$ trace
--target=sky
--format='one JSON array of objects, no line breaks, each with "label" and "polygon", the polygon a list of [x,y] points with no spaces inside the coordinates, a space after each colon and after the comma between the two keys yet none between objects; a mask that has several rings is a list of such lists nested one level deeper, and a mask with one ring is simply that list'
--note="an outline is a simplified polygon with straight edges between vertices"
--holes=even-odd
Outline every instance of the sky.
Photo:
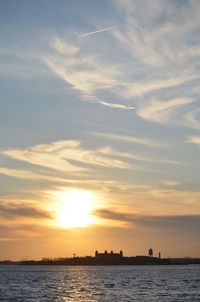
[{"label": "sky", "polygon": [[160,252],[163,257],[200,257],[199,231],[200,227],[200,109],[199,101],[200,58],[200,0],[194,0],[86,0],[35,0],[10,1],[4,0],[0,2],[0,197],[0,259],[40,259],[44,257],[71,257],[74,253],[81,256],[94,255],[95,250],[123,250],[125,255],[146,255],[149,248],[153,248],[155,257]]}]

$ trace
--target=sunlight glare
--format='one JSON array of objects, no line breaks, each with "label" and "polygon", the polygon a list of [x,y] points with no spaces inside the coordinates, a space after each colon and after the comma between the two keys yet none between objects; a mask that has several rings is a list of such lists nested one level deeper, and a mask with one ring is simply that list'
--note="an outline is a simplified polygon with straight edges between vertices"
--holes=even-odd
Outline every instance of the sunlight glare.
[{"label": "sunlight glare", "polygon": [[70,189],[69,191],[63,192],[59,192],[58,191],[57,196],[60,202],[57,211],[57,216],[58,224],[62,227],[71,228],[88,226],[88,225],[93,223],[94,218],[91,214],[91,213],[94,208],[95,199],[95,195],[93,194],[89,191],[81,189]]}]

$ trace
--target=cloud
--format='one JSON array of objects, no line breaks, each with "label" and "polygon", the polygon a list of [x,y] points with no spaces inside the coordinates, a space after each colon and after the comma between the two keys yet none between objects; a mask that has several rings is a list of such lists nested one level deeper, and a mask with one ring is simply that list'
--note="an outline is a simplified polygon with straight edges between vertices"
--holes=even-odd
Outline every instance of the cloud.
[{"label": "cloud", "polygon": [[[82,146],[81,141],[69,140],[63,140],[45,144],[37,145],[22,149],[9,149],[1,152],[3,155],[13,159],[28,163],[32,165],[31,170],[15,169],[4,167],[0,167],[0,173],[5,175],[28,180],[44,180],[52,182],[60,182],[71,183],[75,181],[69,178],[73,175],[78,181],[77,177],[93,175],[97,166],[111,169],[140,170],[148,171],[149,168],[134,164],[132,161],[154,163],[163,163],[180,165],[182,163],[162,158],[152,158],[148,156],[127,151],[120,151],[109,146],[105,146],[94,149],[88,149]],[[98,135],[113,139],[121,140],[152,146],[152,142],[143,138],[135,137],[129,137],[117,135],[117,136],[108,134],[98,133]]]},{"label": "cloud", "polygon": [[47,212],[43,210],[21,203],[22,204],[16,203],[2,203],[2,201],[1,200],[0,209],[0,215],[2,218],[11,219],[21,218],[23,217],[37,219],[50,219],[51,217],[50,213]]},{"label": "cloud", "polygon": [[[68,84],[75,90],[79,92],[82,100],[100,104],[104,106],[110,107],[116,109],[123,109],[127,110],[132,109],[135,107],[118,102],[113,103],[112,98],[108,101],[103,100],[98,94],[102,91],[106,91],[116,86],[118,82],[117,77],[120,71],[113,65],[100,61],[98,56],[93,54],[85,53],[82,52],[80,47],[81,43],[79,41],[79,46],[78,46],[71,42],[62,40],[57,37],[53,37],[50,41],[52,46],[57,53],[52,56],[41,56],[42,61],[46,63],[50,70],[56,75],[62,79]],[[81,36],[89,35],[89,33]],[[111,28],[105,30],[110,30]]]},{"label": "cloud", "polygon": [[[49,70],[56,76],[63,80],[68,89],[72,88],[80,100],[99,104],[113,109],[128,110],[134,109],[133,114],[138,114],[139,117],[147,119],[143,110],[150,105],[148,100],[155,98],[164,104],[166,100],[184,99],[197,100],[199,93],[199,66],[200,46],[198,38],[199,22],[199,17],[197,13],[199,9],[198,1],[185,1],[180,7],[176,1],[156,1],[153,5],[145,0],[140,1],[114,0],[115,16],[119,17],[121,26],[117,27],[104,27],[99,24],[92,25],[96,30],[81,34],[80,28],[76,28],[75,33],[72,29],[59,36],[50,36],[44,38],[47,48],[37,49],[26,52],[23,46],[23,51],[19,51],[19,47],[11,51],[7,49],[0,49],[4,56],[7,54],[7,62],[12,62],[9,57],[15,57],[15,64],[4,66],[4,61],[0,62],[4,73],[10,69],[14,73],[24,69],[23,74],[49,77]],[[196,112],[199,108],[198,102],[195,110],[188,107],[184,115],[176,115],[177,124],[198,129],[200,128],[199,121],[195,117]],[[82,37],[109,30],[109,35],[98,35],[98,39],[86,39]],[[177,106],[177,113],[182,108]],[[118,17],[113,23],[119,22]]]},{"label": "cloud", "polygon": [[189,125],[192,128],[199,130],[200,128],[200,108],[198,109],[199,108],[192,110],[186,113],[185,116],[185,123]]},{"label": "cloud", "polygon": [[149,156],[146,156],[140,153],[126,152],[122,152],[109,147],[105,147],[100,149],[101,153],[106,154],[112,156],[117,156],[123,158],[125,158],[137,161],[142,161],[152,163],[160,163],[178,165],[185,165],[182,163],[177,161],[169,160],[168,160],[164,158],[158,158],[160,157],[153,158]]},{"label": "cloud", "polygon": [[78,148],[80,143],[77,141],[73,141],[69,140],[67,141],[61,141],[54,143],[50,144],[38,145],[25,149],[12,149],[3,151],[2,154],[7,155],[7,156],[18,160],[27,162],[34,165],[38,165],[42,167],[53,169],[60,171],[65,171],[78,172],[86,170],[84,169],[71,164],[61,156],[57,156],[61,150],[65,149],[66,150],[73,150],[77,148]]},{"label": "cloud", "polygon": [[[98,98],[95,94],[95,90],[105,90],[115,86],[115,82],[112,76],[113,71],[108,69],[106,75],[101,68],[96,66],[91,62],[92,60],[91,58],[81,59],[73,60],[69,63],[68,61],[64,62],[56,63],[50,60],[46,61],[47,64],[52,71],[73,87],[74,90],[81,92],[81,98],[82,100],[100,104],[110,108],[120,109],[131,110],[135,108],[133,106],[129,106],[125,104],[104,101]],[[77,65],[77,60],[80,65],[81,66]],[[108,76],[110,72],[110,78]]]},{"label": "cloud", "polygon": [[105,106],[112,107],[110,108],[115,108],[127,110],[131,110],[135,109],[135,107],[121,104],[115,103],[110,103],[103,101],[99,101],[99,103]]},{"label": "cloud", "polygon": [[164,199],[170,197],[170,199],[172,195],[176,193],[176,192],[171,189],[154,189],[156,190],[152,190],[151,194],[156,198]]},{"label": "cloud", "polygon": [[125,84],[125,88],[127,85],[127,91],[125,91],[125,95],[127,98],[131,98],[135,96],[142,96],[148,93],[157,91],[158,90],[167,89],[174,87],[179,86],[189,81],[191,81],[199,77],[195,75],[190,76],[186,75],[187,76],[183,76],[172,78],[162,79],[151,81],[144,83],[141,82],[137,83],[129,83]]},{"label": "cloud", "polygon": [[25,170],[19,169],[21,170],[7,168],[3,167],[0,167],[0,174],[1,174],[5,175],[22,179],[31,180],[38,180],[36,181],[42,180],[46,180],[56,182],[63,181],[61,178],[52,176],[44,175],[41,174],[33,171]]},{"label": "cloud", "polygon": [[136,213],[124,212],[119,212],[112,209],[106,208],[101,208],[103,209],[99,209],[95,210],[93,214],[102,219],[114,221],[124,222],[125,224],[131,226],[131,225],[148,228],[171,228],[169,229],[185,228],[196,229],[200,227],[200,215],[143,215]]},{"label": "cloud", "polygon": [[189,136],[187,140],[188,143],[197,144],[195,145],[200,145],[200,136]]},{"label": "cloud", "polygon": [[140,1],[130,1],[116,0],[115,2],[117,6],[122,13],[124,18],[124,24],[123,31],[116,31],[115,34],[126,50],[132,55],[133,59],[137,59],[144,64],[158,68],[169,65],[170,68],[172,63],[179,67],[191,59],[191,55],[188,54],[188,52],[195,56],[199,56],[198,47],[199,42],[194,39],[195,43],[189,43],[188,36],[195,37],[199,24],[199,17],[197,13],[199,6],[198,1],[193,1],[185,2],[180,8],[175,1],[155,1],[153,5],[146,0]]},{"label": "cloud", "polygon": [[[54,49],[55,53],[49,53],[40,57],[53,73],[62,79],[74,90],[79,93],[80,99],[115,109],[130,110],[134,109],[133,113],[146,120],[169,125],[174,117],[175,121],[173,125],[185,126],[195,128],[200,127],[194,116],[199,104],[189,107],[184,111],[182,107],[196,101],[199,79],[199,66],[195,63],[199,57],[199,43],[196,38],[199,25],[199,16],[195,13],[199,6],[196,2],[185,2],[181,9],[177,9],[177,4],[172,1],[157,1],[152,6],[147,0],[137,1],[125,1],[115,0],[115,8],[119,10],[123,25],[119,27],[108,27],[75,36],[63,37],[51,37],[49,46]],[[84,39],[80,37],[105,31],[109,30],[109,35],[99,35],[98,39]]]},{"label": "cloud", "polygon": [[[23,169],[23,167],[16,169],[5,167],[0,167],[0,174],[25,180],[26,181],[32,180],[37,182],[42,180],[45,181],[45,185],[63,185],[68,186],[72,185],[79,186],[89,189],[94,188],[100,189],[104,191],[133,191],[138,188],[138,184],[133,184],[126,177],[127,171],[135,171],[151,173],[160,173],[160,164],[169,165],[179,165],[183,166],[183,163],[162,157],[155,157],[145,154],[130,152],[128,147],[122,149],[118,149],[105,144],[101,147],[91,148],[86,148],[79,140],[63,140],[59,141],[37,145],[21,149],[16,148],[4,150],[0,153],[9,158],[29,164],[28,168]],[[147,139],[136,137],[129,137],[117,135],[98,133],[97,136],[101,135],[106,138],[132,143],[138,143],[143,145],[152,147],[152,141]],[[158,147],[165,145],[155,141],[154,144]],[[125,177],[127,183],[124,183],[123,177]],[[114,177],[115,181],[111,181]],[[116,180],[120,177],[119,181]]]},{"label": "cloud", "polygon": [[166,180],[164,180],[160,182],[167,186],[176,186],[180,184],[182,182],[178,181]]},{"label": "cloud", "polygon": [[167,142],[163,141],[159,141],[154,139],[150,139],[145,137],[139,136],[130,136],[118,134],[109,133],[101,132],[102,133],[98,132],[92,133],[94,132],[88,132],[93,135],[106,138],[123,142],[131,143],[136,144],[143,145],[156,148],[165,148],[169,146],[169,145]]},{"label": "cloud", "polygon": [[[75,173],[80,172],[78,173],[88,172],[91,168],[91,166],[100,166],[110,168],[131,169],[131,165],[124,161],[120,160],[115,157],[108,156],[108,154],[102,153],[101,149],[92,150],[83,148],[81,145],[80,141],[70,140],[63,141],[59,141],[48,144],[38,145],[29,148],[23,149],[11,149],[2,151],[2,154],[14,159],[22,161],[27,162],[34,165],[62,172]],[[16,175],[16,170],[11,171],[7,169],[1,168],[0,171],[5,174],[11,174]],[[25,171],[21,171],[21,174],[17,175],[22,177],[26,176],[34,178],[38,176],[33,173],[27,175]],[[82,167],[81,163],[87,166],[88,167]]]},{"label": "cloud", "polygon": [[[166,124],[167,123],[172,122],[172,116],[173,118],[176,113],[177,108],[187,105],[193,102],[193,100],[182,98],[180,99],[171,99],[166,101],[152,100],[150,103],[146,104],[146,103],[142,105],[140,109],[138,110],[138,114],[144,119],[162,124]],[[176,118],[175,121],[176,123]]]},{"label": "cloud", "polygon": [[53,37],[51,40],[51,44],[55,51],[62,55],[66,55],[66,54],[70,56],[76,55],[78,53],[79,49],[74,45],[65,43],[65,42],[60,39],[56,37]]},{"label": "cloud", "polygon": [[[181,107],[183,98],[193,102],[198,98],[199,66],[198,62],[200,54],[199,49],[199,42],[197,38],[197,34],[199,26],[199,17],[197,13],[199,6],[198,1],[191,1],[185,2],[180,8],[175,1],[156,1],[153,5],[144,0],[142,1],[116,0],[115,2],[124,21],[124,26],[113,32],[113,34],[126,54],[127,59],[123,63],[132,66],[132,71],[129,71],[129,77],[123,76],[120,83],[121,85],[120,95],[128,99],[134,99],[137,114],[146,120],[161,123],[168,125],[172,122],[171,116],[175,121],[174,125],[184,126],[199,129],[200,127],[198,120],[195,116],[199,108],[196,102],[197,109],[187,106],[187,110],[183,111]],[[153,101],[149,102],[149,99],[156,99],[160,101]],[[179,106],[175,101],[180,100]]]},{"label": "cloud", "polygon": [[110,69],[110,77],[108,72],[106,78],[101,67],[97,67],[93,62],[93,58],[86,57],[84,58],[73,58],[69,60],[57,59],[59,61],[51,60],[46,60],[46,62],[49,67],[56,75],[60,77],[65,81],[72,86],[73,89],[82,92],[82,99],[96,102],[97,98],[93,94],[96,89],[105,89],[110,87],[114,84],[114,80],[112,79],[112,75],[113,71]]}]

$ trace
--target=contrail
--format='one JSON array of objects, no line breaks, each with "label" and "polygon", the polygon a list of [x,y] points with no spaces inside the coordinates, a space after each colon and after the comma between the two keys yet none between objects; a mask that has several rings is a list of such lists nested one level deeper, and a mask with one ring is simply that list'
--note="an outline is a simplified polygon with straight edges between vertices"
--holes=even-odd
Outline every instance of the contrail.
[{"label": "contrail", "polygon": [[80,35],[82,37],[94,34],[106,31],[116,28],[117,27],[114,26],[106,28],[91,32]]}]

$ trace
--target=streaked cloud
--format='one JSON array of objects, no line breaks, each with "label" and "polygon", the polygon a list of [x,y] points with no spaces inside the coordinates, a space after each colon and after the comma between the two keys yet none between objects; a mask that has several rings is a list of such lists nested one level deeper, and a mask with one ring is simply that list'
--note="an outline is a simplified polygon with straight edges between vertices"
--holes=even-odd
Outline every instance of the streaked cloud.
[{"label": "streaked cloud", "polygon": [[[21,167],[16,169],[4,166],[0,168],[0,174],[28,181],[38,182],[43,180],[47,186],[77,186],[88,189],[101,190],[105,192],[132,192],[144,190],[148,191],[152,189],[152,183],[132,183],[131,178],[126,176],[132,171],[143,174],[145,172],[149,174],[153,173],[162,174],[161,164],[166,167],[175,165],[184,167],[184,164],[179,161],[164,157],[155,157],[139,152],[130,151],[128,146],[122,149],[118,149],[114,147],[105,144],[102,146],[86,148],[81,141],[75,140],[63,140],[50,143],[28,147],[23,149],[19,149],[15,148],[2,151],[1,154],[6,157],[26,165],[26,169]],[[107,134],[109,139],[112,139],[126,142],[152,146],[152,142],[138,137],[114,136]],[[106,134],[99,134],[106,138]]]},{"label": "streaked cloud", "polygon": [[12,158],[32,164],[44,167],[61,171],[66,171],[77,172],[84,171],[85,169],[71,164],[61,156],[57,156],[62,149],[71,150],[78,148],[79,144],[79,142],[75,141],[61,141],[56,143],[43,145],[39,145],[26,149],[16,149],[6,150],[2,152],[5,155]]},{"label": "streaked cloud", "polygon": [[111,107],[112,108],[116,108],[120,109],[129,110],[135,109],[135,107],[121,104],[115,103],[110,103],[103,101],[99,101],[99,103],[105,106]]},{"label": "streaked cloud", "polygon": [[186,124],[190,126],[191,128],[199,130],[200,128],[200,108],[198,108],[187,112],[185,115],[185,120]]},{"label": "streaked cloud", "polygon": [[29,205],[21,203],[22,204],[16,203],[2,203],[1,201],[0,208],[0,217],[3,218],[14,219],[24,217],[28,218],[41,219],[48,219],[52,218],[50,214],[48,212]]},{"label": "streaked cloud", "polygon": [[[96,62],[92,57],[70,57],[69,60],[61,58],[54,58],[45,60],[50,69],[57,75],[72,86],[72,88],[82,93],[83,100],[97,101],[97,97],[93,94],[96,89],[105,89],[113,86],[115,82],[113,78],[112,78],[114,71],[112,68],[108,68],[107,72],[105,77],[103,66],[99,66]],[[70,44],[70,48],[72,47]]]},{"label": "streaked cloud", "polygon": [[135,144],[141,145],[145,145],[150,147],[159,148],[165,148],[170,145],[167,142],[163,141],[159,141],[154,139],[150,139],[146,137],[138,136],[133,136],[118,134],[109,133],[101,132],[89,132],[92,134],[96,136],[107,138],[113,140]]},{"label": "streaked cloud", "polygon": [[2,167],[0,167],[0,174],[1,174],[5,175],[22,179],[31,180],[35,180],[37,181],[42,180],[46,180],[56,182],[61,181],[61,179],[57,177],[44,175],[41,174],[33,171],[28,170],[24,170],[20,169],[20,170],[8,168]]},{"label": "streaked cloud", "polygon": [[131,159],[137,161],[141,161],[155,163],[162,163],[174,165],[183,165],[185,164],[177,161],[169,160],[168,160],[164,158],[153,158],[149,156],[148,157],[140,153],[137,154],[136,152],[135,154],[132,152],[124,152],[118,151],[114,149],[107,147],[103,148],[99,150],[104,154],[110,155],[113,156],[117,156],[123,158]]},{"label": "streaked cloud", "polygon": [[[38,145],[25,149],[16,149],[4,150],[2,154],[14,159],[26,162],[38,166],[63,172],[73,173],[80,172],[78,173],[85,172],[90,168],[90,165],[108,167],[106,168],[111,168],[130,169],[131,165],[119,159],[108,156],[108,154],[102,153],[101,149],[92,150],[86,149],[82,147],[80,141],[67,140],[65,141],[59,141],[48,144]],[[1,172],[8,173],[10,171],[1,169]],[[25,177],[26,173],[22,171],[20,175]],[[88,166],[86,167],[81,166],[80,162]],[[14,175],[17,170],[13,170]],[[32,174],[33,178],[36,175]],[[72,161],[74,162],[72,165]]]},{"label": "streaked cloud", "polygon": [[101,218],[109,220],[116,220],[137,225],[149,227],[169,227],[169,224],[170,225],[172,229],[175,225],[180,227],[184,225],[185,225],[189,226],[191,222],[195,227],[200,224],[200,215],[147,215],[143,215],[136,213],[121,212],[114,210],[116,209],[108,208],[103,208],[94,211],[94,214]]},{"label": "streaked cloud", "polygon": [[[191,59],[183,56],[189,49],[191,50],[195,45],[198,50],[198,41],[194,45],[190,45],[187,39],[188,35],[192,36],[196,34],[195,30],[198,28],[199,22],[199,17],[197,13],[199,6],[198,1],[187,2],[177,11],[178,4],[173,1],[168,2],[164,1],[156,1],[153,6],[147,1],[130,1],[116,0],[115,2],[124,15],[125,30],[117,32],[118,39],[122,42],[124,46],[131,54],[135,58],[146,64],[157,67],[165,66],[173,62],[177,65],[183,64],[183,58],[186,60]],[[190,19],[191,15],[194,19]],[[190,52],[195,53],[195,50]]]},{"label": "streaked cloud", "polygon": [[176,110],[182,106],[183,106],[187,105],[193,102],[192,100],[183,98],[184,99],[173,99],[164,101],[154,100],[153,100],[148,104],[145,103],[139,110],[138,113],[141,117],[147,120],[163,124],[165,124],[169,122],[173,122],[172,120],[174,117],[174,122],[176,122],[175,115],[176,117]]},{"label": "streaked cloud", "polygon": [[121,222],[125,222],[125,226],[127,226],[131,227],[131,225],[150,228],[177,228],[177,227],[181,229],[182,227],[186,228],[187,227],[197,229],[195,228],[200,227],[200,215],[147,215],[143,215],[136,213],[119,212],[114,209],[104,208],[106,209],[99,209],[95,211],[94,210],[94,215],[106,220],[112,220]]},{"label": "streaked cloud", "polygon": [[56,50],[55,51],[62,55],[67,55],[72,56],[77,54],[79,50],[75,45],[69,44],[68,44],[62,40],[56,37],[54,37],[51,39],[51,43],[52,47]]},{"label": "streaked cloud", "polygon": [[[157,1],[153,7],[146,1],[141,2],[121,1],[116,0],[114,2],[123,19],[123,25],[118,27],[106,27],[95,31],[87,32],[76,37],[69,36],[69,38],[53,36],[50,40],[50,45],[56,53],[40,56],[53,73],[65,81],[74,90],[79,93],[82,100],[100,104],[115,109],[130,110],[134,109],[134,114],[147,121],[152,121],[166,125],[171,124],[171,118],[176,120],[175,125],[194,128],[200,125],[194,117],[195,113],[198,108],[198,104],[188,107],[182,115],[182,107],[190,104],[196,101],[199,77],[198,66],[192,62],[199,57],[199,42],[189,43],[187,36],[195,37],[196,31],[199,27],[199,19],[195,11],[196,3],[186,5],[190,15],[194,15],[193,21],[188,20],[188,15],[181,11],[177,12],[176,4],[171,2],[167,6],[165,1]],[[99,39],[94,43],[81,37],[95,34],[109,30],[109,38],[99,35]],[[114,56],[107,47],[102,48],[102,41],[110,43],[110,38],[114,49],[121,48]],[[175,13],[180,17],[179,22],[173,17]],[[161,15],[165,14],[166,18],[156,19]]]},{"label": "streaked cloud", "polygon": [[170,180],[165,180],[161,181],[164,185],[169,186],[176,186],[180,184],[180,181]]},{"label": "streaked cloud", "polygon": [[81,48],[74,43],[61,40],[57,37],[53,37],[50,41],[52,46],[57,53],[52,56],[42,56],[41,58],[47,65],[53,73],[62,79],[67,83],[75,90],[81,94],[81,99],[83,100],[101,104],[101,105],[117,109],[126,109],[124,110],[134,109],[134,106],[129,105],[125,103],[115,102],[111,99],[112,100],[105,100],[98,96],[99,92],[103,90],[111,89],[115,87],[118,83],[117,78],[120,72],[115,66],[110,66],[104,62],[99,61],[98,57],[93,54],[85,54],[81,52]]},{"label": "streaked cloud", "polygon": [[163,79],[151,81],[144,83],[141,82],[137,83],[129,83],[125,84],[125,88],[127,85],[127,93],[125,90],[125,95],[127,98],[131,98],[137,96],[142,96],[148,93],[157,91],[158,90],[169,89],[173,87],[179,86],[189,81],[191,81],[199,77],[195,75],[190,76],[186,75],[187,76],[183,76],[172,78]]},{"label": "streaked cloud", "polygon": [[187,140],[187,142],[198,145],[200,145],[200,136],[189,136]]}]

